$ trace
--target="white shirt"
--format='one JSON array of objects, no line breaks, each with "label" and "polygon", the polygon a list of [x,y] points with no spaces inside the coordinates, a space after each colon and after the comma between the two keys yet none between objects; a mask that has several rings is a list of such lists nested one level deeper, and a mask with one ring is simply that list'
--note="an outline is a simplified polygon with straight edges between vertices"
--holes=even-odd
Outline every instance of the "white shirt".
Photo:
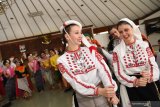
[{"label": "white shirt", "polygon": [[159,67],[160,69],[160,51],[159,53],[158,51],[156,60]]},{"label": "white shirt", "polygon": [[[70,83],[74,90],[83,95],[87,95],[89,96],[96,95],[97,89],[97,84],[98,86],[101,81],[105,87],[110,86],[115,86],[115,90],[117,90],[117,86],[114,80],[112,79],[110,71],[103,58],[100,54],[96,52],[95,56],[92,56],[91,52],[90,51],[87,47],[82,47],[78,49],[78,50],[70,52],[65,52],[58,60],[58,67],[62,74],[65,79]],[[96,55],[96,59],[95,57]]]},{"label": "white shirt", "polygon": [[115,74],[117,78],[120,82],[126,86],[131,87],[133,87],[133,83],[136,78],[135,76],[130,76],[128,75],[133,75],[142,71],[149,71],[151,75],[151,79],[154,81],[157,81],[159,78],[159,71],[158,66],[155,60],[155,58],[150,48],[149,49],[148,43],[140,40],[136,40],[135,43],[134,43],[130,45],[125,45],[124,41],[120,41],[122,42],[114,49],[113,54],[113,63]]}]

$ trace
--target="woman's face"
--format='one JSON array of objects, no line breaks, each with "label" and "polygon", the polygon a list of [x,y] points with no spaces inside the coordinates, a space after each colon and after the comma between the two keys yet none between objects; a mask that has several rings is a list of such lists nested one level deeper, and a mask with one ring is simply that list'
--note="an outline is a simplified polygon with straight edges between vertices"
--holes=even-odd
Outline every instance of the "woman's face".
[{"label": "woman's face", "polygon": [[29,62],[32,62],[33,60],[33,56],[29,56],[28,59]]},{"label": "woman's face", "polygon": [[67,36],[65,36],[68,42],[68,44],[77,45],[81,45],[82,40],[82,36],[81,29],[79,26],[75,25],[73,27],[72,25],[69,33],[69,37],[66,33]]},{"label": "woman's face", "polygon": [[41,53],[41,57],[44,58],[46,58],[46,54],[45,53]]},{"label": "woman's face", "polygon": [[6,67],[9,67],[10,65],[9,61],[8,63],[7,61],[5,64]]},{"label": "woman's face", "polygon": [[20,62],[17,61],[16,64],[17,67],[20,66]]},{"label": "woman's face", "polygon": [[133,34],[133,29],[130,25],[126,24],[121,24],[123,25],[119,25],[118,30],[121,37],[124,41],[126,43],[128,43],[134,39]]},{"label": "woman's face", "polygon": [[55,55],[55,52],[52,50],[50,50],[50,55],[53,56]]},{"label": "woman's face", "polygon": [[112,28],[111,32],[110,30],[110,35],[114,36],[112,37],[115,38],[120,38],[120,35],[117,29],[116,28]]}]

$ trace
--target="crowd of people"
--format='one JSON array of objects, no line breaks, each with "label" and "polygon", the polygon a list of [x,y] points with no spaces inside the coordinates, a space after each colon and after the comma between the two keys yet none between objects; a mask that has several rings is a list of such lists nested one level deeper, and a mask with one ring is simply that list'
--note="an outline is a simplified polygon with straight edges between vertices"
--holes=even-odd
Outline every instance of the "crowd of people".
[{"label": "crowd of people", "polygon": [[61,26],[60,30],[62,34],[63,52],[59,53],[55,50],[46,50],[42,52],[40,57],[35,53],[28,55],[28,59],[22,62],[18,59],[12,57],[9,59],[3,61],[3,66],[0,67],[0,94],[10,100],[21,97],[26,98],[32,96],[32,92],[34,91],[34,87],[31,78],[33,76],[35,81],[35,85],[38,92],[43,92],[45,88],[44,84],[48,84],[49,89],[54,89],[56,84],[61,89],[63,85],[67,88],[71,86],[74,90],[73,99],[73,107],[112,107],[112,105],[115,107],[132,107],[132,101],[160,101],[160,79],[159,81],[160,74],[159,67],[157,63],[159,62],[159,56],[154,51],[150,43],[145,35],[141,33],[138,26],[134,22],[127,18],[123,18],[116,25],[109,29],[109,37],[110,41],[108,44],[107,49],[105,49],[95,40],[89,35],[86,34],[82,35],[82,26],[79,22],[72,20],[67,21]]},{"label": "crowd of people", "polygon": [[24,98],[25,99],[29,99],[32,95],[32,93],[36,91],[42,93],[45,89],[48,90],[63,89],[69,88],[69,86],[67,87],[66,88],[64,84],[63,86],[62,77],[57,67],[57,60],[59,57],[61,53],[61,52],[54,49],[48,50],[49,49],[45,49],[38,57],[38,52],[29,53],[31,54],[25,55],[28,57],[18,58],[12,56],[8,59],[3,60],[0,65],[0,100],[2,101],[6,100],[9,102],[13,101],[12,100]]}]

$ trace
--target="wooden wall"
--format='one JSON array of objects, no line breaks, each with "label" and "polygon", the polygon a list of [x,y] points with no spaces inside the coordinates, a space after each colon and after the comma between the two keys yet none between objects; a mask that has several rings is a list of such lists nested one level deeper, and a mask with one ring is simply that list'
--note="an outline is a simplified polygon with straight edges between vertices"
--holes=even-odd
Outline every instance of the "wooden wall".
[{"label": "wooden wall", "polygon": [[2,59],[1,48],[0,49],[0,62]]},{"label": "wooden wall", "polygon": [[[42,44],[43,38],[41,38],[45,35],[41,35],[34,37],[28,38],[17,40],[5,42],[0,44],[0,49],[1,55],[3,59],[9,58],[10,56],[21,57],[22,53],[20,52],[19,45],[25,45],[26,50],[26,54],[31,53],[35,51],[37,51],[39,53],[43,51],[45,49],[52,49],[54,48],[59,49],[61,46],[62,48],[61,35],[60,33],[51,33],[50,35],[49,33],[47,37],[51,40],[51,43],[47,45],[46,44]],[[92,35],[92,26],[88,26],[84,28],[83,29],[83,33],[88,33]]]},{"label": "wooden wall", "polygon": [[60,37],[61,37],[60,35],[56,35],[52,36],[50,34],[51,43],[47,45],[45,44],[40,43],[42,42],[42,38],[36,38],[28,40],[17,42],[6,44],[0,47],[1,49],[2,58],[4,59],[5,58],[9,58],[11,56],[20,57],[21,55],[20,48],[19,50],[19,45],[24,45],[26,49],[26,54],[31,53],[35,51],[39,52],[39,53],[43,50],[47,48],[48,49],[53,49],[55,47],[60,47],[61,45],[61,41]]}]

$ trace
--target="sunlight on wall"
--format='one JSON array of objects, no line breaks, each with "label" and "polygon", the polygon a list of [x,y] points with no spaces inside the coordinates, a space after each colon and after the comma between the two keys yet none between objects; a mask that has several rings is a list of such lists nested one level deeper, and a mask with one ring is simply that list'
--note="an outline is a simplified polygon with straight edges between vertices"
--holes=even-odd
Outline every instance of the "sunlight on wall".
[{"label": "sunlight on wall", "polygon": [[109,36],[108,32],[101,32],[103,33],[99,33],[95,35],[94,34],[94,39],[95,39],[103,46],[101,47],[105,47],[106,48],[109,42],[109,40],[108,36]]}]

